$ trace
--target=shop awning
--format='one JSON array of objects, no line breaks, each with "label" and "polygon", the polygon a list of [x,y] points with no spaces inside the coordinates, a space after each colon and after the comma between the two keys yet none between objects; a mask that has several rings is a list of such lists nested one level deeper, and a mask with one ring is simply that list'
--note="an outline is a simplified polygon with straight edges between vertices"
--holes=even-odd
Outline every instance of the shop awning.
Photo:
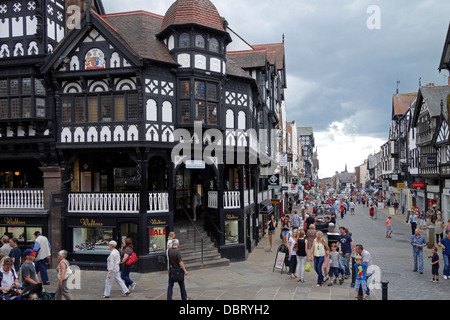
[{"label": "shop awning", "polygon": [[271,214],[274,210],[274,209],[273,205],[271,201],[266,200],[260,203],[260,214]]}]

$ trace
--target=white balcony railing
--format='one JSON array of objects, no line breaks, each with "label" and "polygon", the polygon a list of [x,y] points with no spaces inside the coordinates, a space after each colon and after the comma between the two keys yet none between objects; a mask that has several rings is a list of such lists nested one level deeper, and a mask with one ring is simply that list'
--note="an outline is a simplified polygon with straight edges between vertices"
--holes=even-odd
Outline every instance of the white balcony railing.
[{"label": "white balcony railing", "polygon": [[216,191],[208,191],[208,208],[218,208],[218,192]]},{"label": "white balcony railing", "polygon": [[[84,212],[123,213],[138,213],[140,206],[139,193],[70,193],[69,195],[68,212]],[[169,209],[168,193],[149,193],[149,205],[146,212],[167,212]]]},{"label": "white balcony railing", "polygon": [[[241,204],[240,199],[240,192],[238,191],[225,191],[223,194],[223,208],[226,209],[231,209],[240,208]],[[218,208],[218,192],[216,191],[209,191],[208,194],[208,207],[211,208]]]},{"label": "white balcony railing", "polygon": [[227,209],[240,208],[241,204],[240,203],[240,192],[238,191],[225,191],[223,197],[224,210],[225,209]]},{"label": "white balcony railing", "polygon": [[44,209],[44,193],[43,189],[2,189],[0,192],[0,208],[5,209]]}]

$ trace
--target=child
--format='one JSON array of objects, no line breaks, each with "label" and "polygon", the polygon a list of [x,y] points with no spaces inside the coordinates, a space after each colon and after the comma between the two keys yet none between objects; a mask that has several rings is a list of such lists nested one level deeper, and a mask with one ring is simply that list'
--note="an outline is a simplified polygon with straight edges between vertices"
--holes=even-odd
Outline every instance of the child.
[{"label": "child", "polygon": [[356,272],[355,287],[355,297],[356,301],[358,299],[358,295],[359,289],[361,286],[363,293],[363,300],[367,299],[366,298],[367,285],[366,280],[367,280],[366,275],[367,266],[366,264],[362,262],[362,257],[358,254],[355,259],[355,268]]},{"label": "child", "polygon": [[346,259],[342,251],[339,252],[340,258],[340,264],[339,268],[340,280],[340,284],[341,286],[344,281],[345,277],[344,278],[345,265],[345,261]]},{"label": "child", "polygon": [[392,218],[390,215],[386,221],[386,227],[387,229],[386,234],[386,238],[393,238],[391,237],[392,231]]},{"label": "child", "polygon": [[329,250],[325,250],[325,254],[324,261],[322,265],[323,275],[324,277],[323,282],[325,282],[330,278],[328,270],[330,266],[330,258],[329,256],[330,252]]},{"label": "child", "polygon": [[[337,244],[333,244],[332,247],[332,251],[329,255],[330,261],[330,272],[329,270],[330,278],[330,284],[329,282],[328,286],[332,286],[335,282],[336,284],[338,277],[340,281],[340,284],[342,284],[342,277],[340,274],[339,270],[342,268],[343,271],[344,266],[342,265],[340,257],[340,253],[336,251],[337,249]],[[333,275],[334,277],[334,282],[333,279]]]},{"label": "child", "polygon": [[430,281],[434,283],[439,282],[439,256],[437,252],[437,247],[433,247],[432,250],[432,254],[428,256],[428,258],[432,257],[432,263],[431,261],[432,269],[432,277],[433,277]]}]

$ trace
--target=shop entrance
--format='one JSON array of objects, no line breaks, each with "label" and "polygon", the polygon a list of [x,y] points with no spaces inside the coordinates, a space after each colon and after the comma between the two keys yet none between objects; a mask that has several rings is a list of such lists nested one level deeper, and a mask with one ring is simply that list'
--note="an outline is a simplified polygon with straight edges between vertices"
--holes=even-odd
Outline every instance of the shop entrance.
[{"label": "shop entrance", "polygon": [[207,195],[208,191],[213,190],[216,185],[215,174],[211,174],[211,169],[207,166],[203,169],[188,169],[183,165],[177,170],[176,177],[176,195],[175,199],[176,203],[175,206],[176,210],[175,219],[176,221],[188,219],[187,215],[194,221],[204,220],[205,218],[207,206]]}]

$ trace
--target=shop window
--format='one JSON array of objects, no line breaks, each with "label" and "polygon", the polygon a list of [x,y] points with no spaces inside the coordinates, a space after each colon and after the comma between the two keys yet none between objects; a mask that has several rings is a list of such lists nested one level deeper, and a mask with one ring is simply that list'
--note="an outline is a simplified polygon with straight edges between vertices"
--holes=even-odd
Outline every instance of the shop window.
[{"label": "shop window", "polygon": [[239,222],[237,221],[226,221],[225,224],[225,244],[231,244],[238,243],[239,239]]},{"label": "shop window", "polygon": [[9,238],[17,238],[20,244],[21,243],[30,242],[34,242],[35,240],[34,234],[37,230],[38,231],[42,233],[42,227],[30,227],[16,226],[13,226],[9,227],[0,227],[0,229],[1,235],[5,234],[9,236]]},{"label": "shop window", "polygon": [[163,226],[165,227],[152,227],[148,228],[149,232],[149,253],[162,252],[166,250],[166,233],[167,227]]},{"label": "shop window", "polygon": [[95,227],[93,228],[73,228],[73,252],[83,254],[110,254],[109,244],[108,246],[109,241],[113,240],[113,228]]}]

